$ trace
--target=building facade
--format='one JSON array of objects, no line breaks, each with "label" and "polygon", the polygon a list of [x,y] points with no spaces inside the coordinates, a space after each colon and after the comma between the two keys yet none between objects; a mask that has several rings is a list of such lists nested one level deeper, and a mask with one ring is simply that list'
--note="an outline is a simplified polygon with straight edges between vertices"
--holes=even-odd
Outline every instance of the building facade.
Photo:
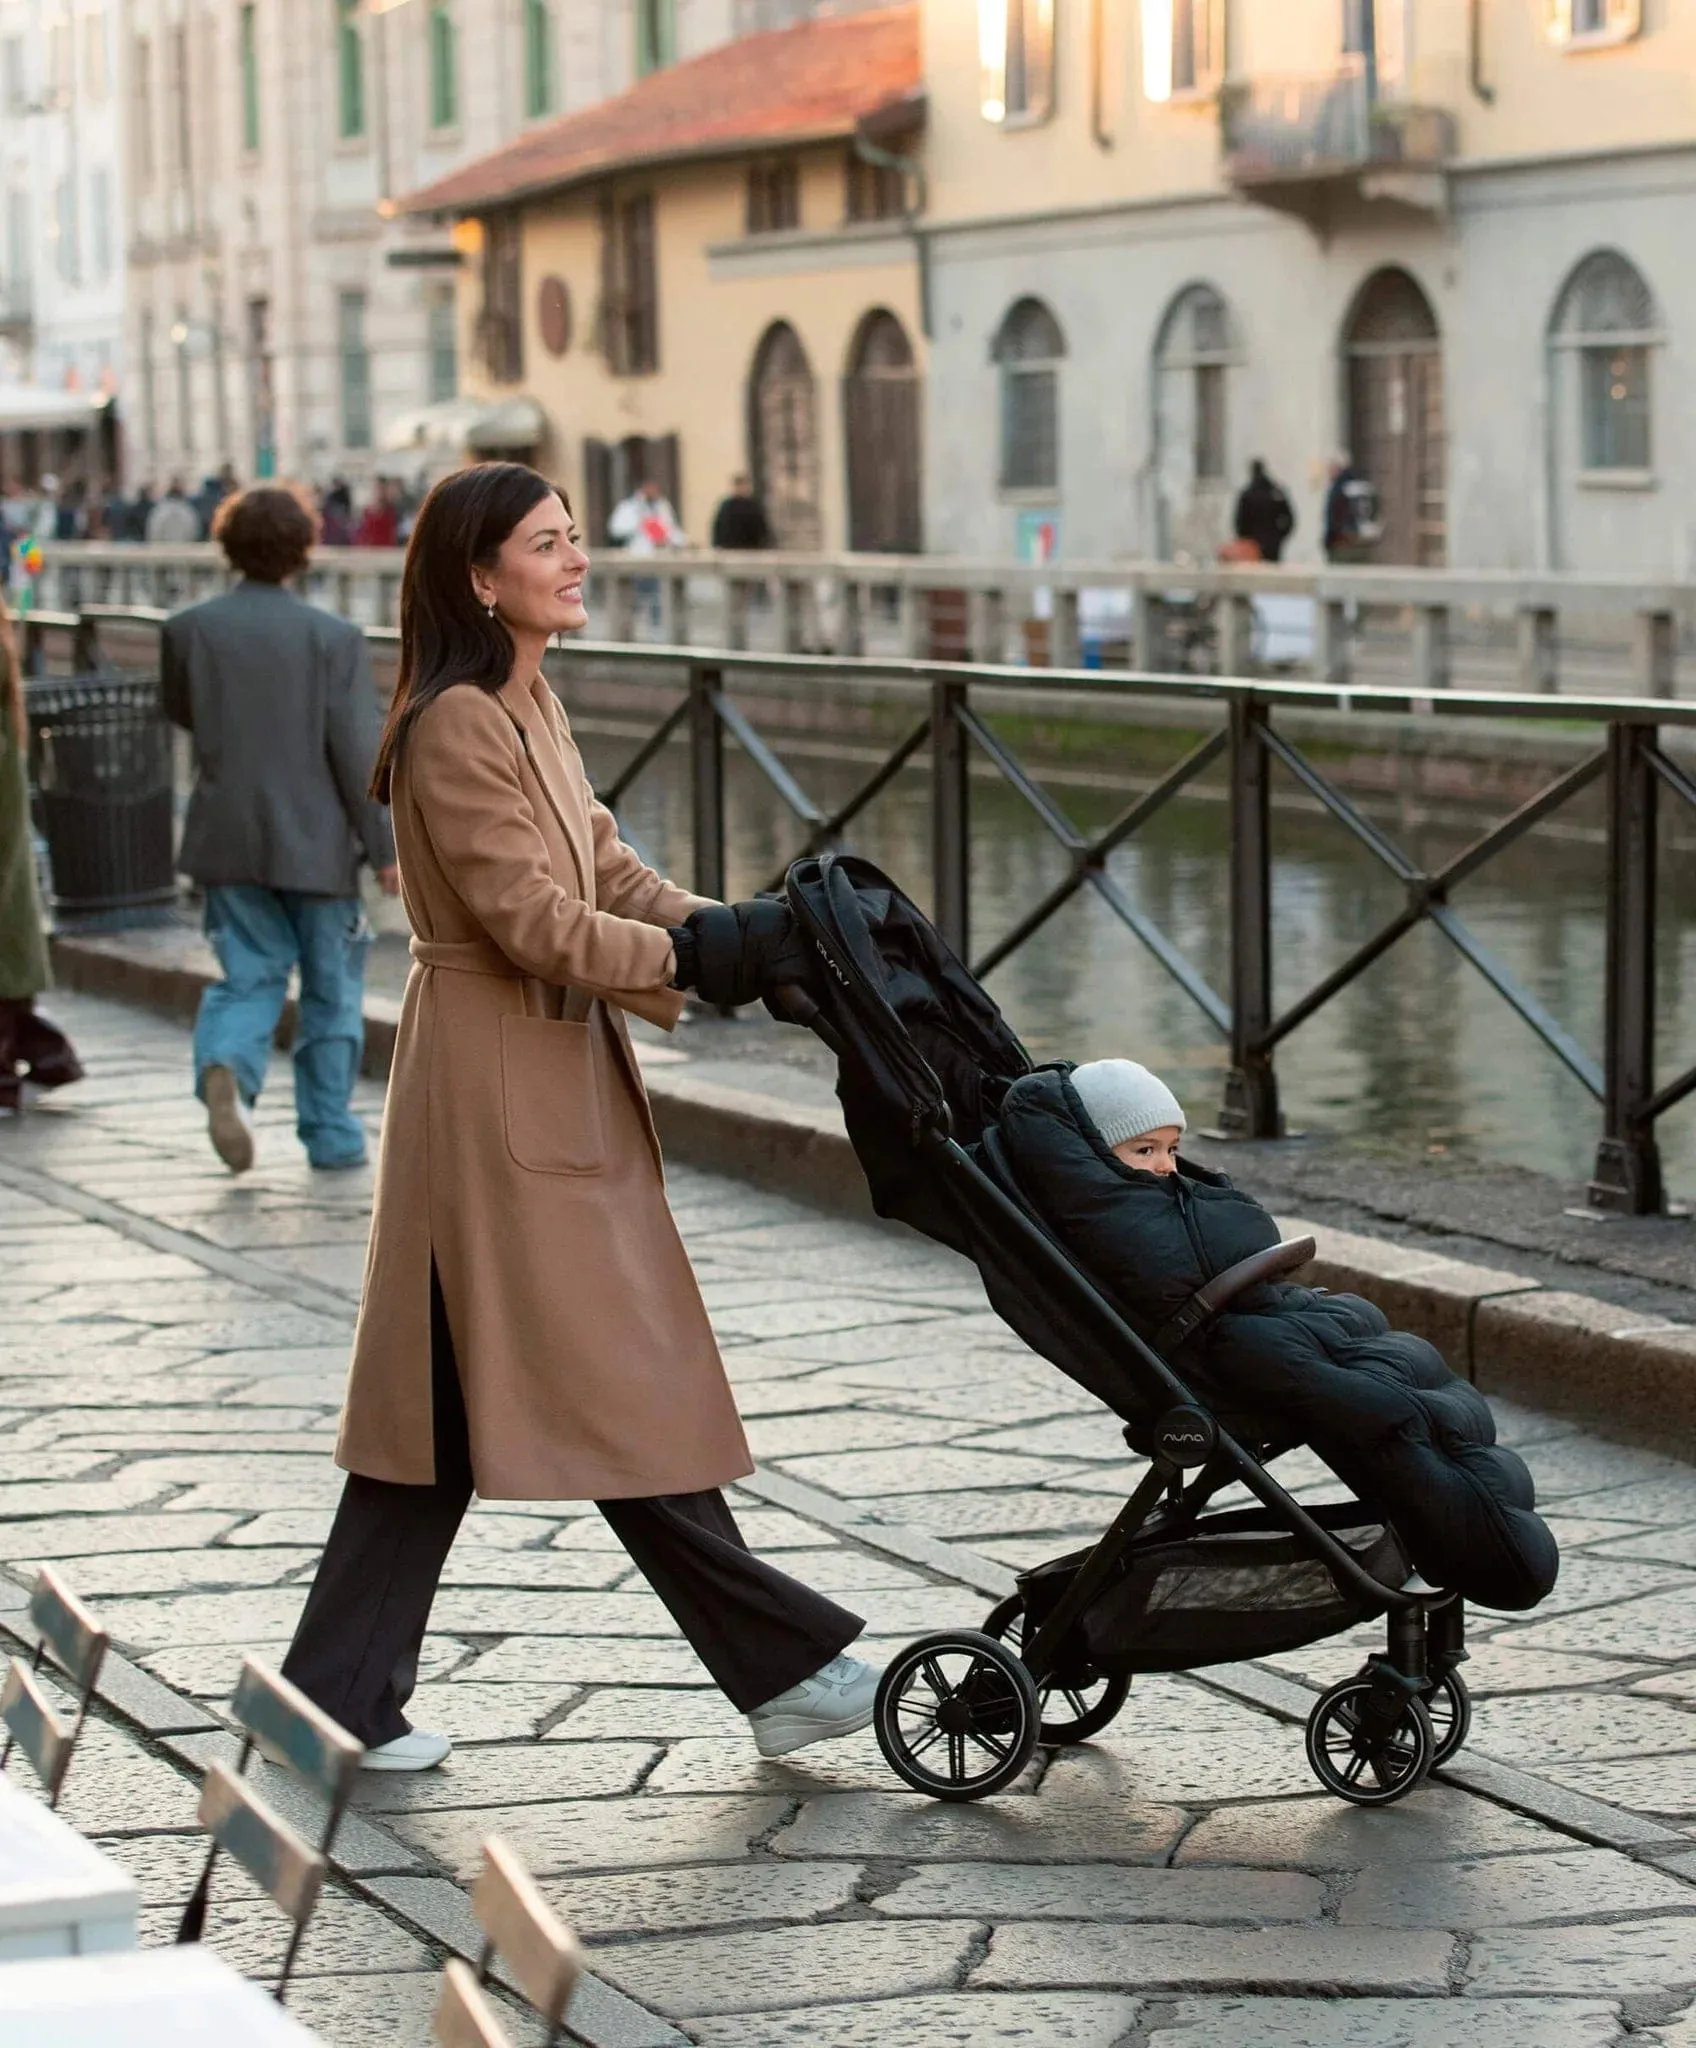
[{"label": "building facade", "polygon": [[912,158],[922,127],[916,9],[909,5],[829,14],[725,45],[416,193],[408,205],[456,236],[476,260],[460,273],[469,387],[482,398],[532,409],[535,459],[565,483],[597,543],[613,505],[647,477],[667,491],[691,540],[707,542],[716,505],[739,473],[752,477],[780,547],[914,551],[922,544],[923,319],[913,219],[921,184]]},{"label": "building facade", "polygon": [[115,0],[0,0],[0,386],[10,387],[11,399],[0,407],[0,495],[50,471],[97,488],[111,476],[118,457],[117,426],[124,368],[122,155],[116,65],[120,9]]},{"label": "building facade", "polygon": [[1681,258],[1696,189],[1696,16],[1670,0],[1130,0],[925,0],[927,246],[934,334],[925,464],[930,545],[992,557],[1055,545],[1067,558],[1213,558],[1251,457],[1262,456],[1295,498],[1299,521],[1288,559],[1318,555],[1329,463],[1346,450],[1378,487],[1385,562],[1682,577],[1696,574],[1696,414],[1681,400],[1696,364],[1696,276]]},{"label": "building facade", "polygon": [[505,143],[735,34],[780,0],[124,0],[121,63],[128,177],[126,446],[130,481],[192,480],[228,462],[240,476],[344,477],[357,488],[379,473],[403,475],[451,453],[405,425],[456,397],[462,375],[454,275],[465,254],[438,225],[401,213],[398,197]]}]

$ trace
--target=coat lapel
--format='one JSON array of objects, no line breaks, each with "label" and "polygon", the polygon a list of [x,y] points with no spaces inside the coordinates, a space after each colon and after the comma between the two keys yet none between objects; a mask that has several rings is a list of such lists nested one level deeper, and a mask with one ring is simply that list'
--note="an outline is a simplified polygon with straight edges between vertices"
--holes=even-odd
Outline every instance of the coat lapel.
[{"label": "coat lapel", "polygon": [[531,689],[509,681],[497,694],[519,731],[526,757],[565,838],[578,873],[579,889],[585,901],[595,908],[595,870],[588,815],[583,798],[581,778],[572,774],[559,745],[549,710],[535,693],[548,687],[540,677]]}]

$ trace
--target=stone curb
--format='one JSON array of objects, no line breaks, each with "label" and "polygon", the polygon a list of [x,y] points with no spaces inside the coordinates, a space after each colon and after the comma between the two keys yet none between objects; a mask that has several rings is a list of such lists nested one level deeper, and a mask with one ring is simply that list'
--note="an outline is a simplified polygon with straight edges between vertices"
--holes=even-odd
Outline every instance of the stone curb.
[{"label": "stone curb", "polygon": [[[1425,1337],[1479,1387],[1567,1417],[1613,1438],[1696,1461],[1696,1328],[1629,1312],[1582,1294],[1547,1289],[1532,1279],[1292,1218],[1279,1220],[1285,1236],[1314,1235],[1317,1257],[1301,1276],[1311,1285],[1364,1294],[1384,1309],[1394,1325]],[[815,1109],[653,1066],[645,1077],[661,1143],[677,1159],[745,1179],[809,1203],[866,1219],[872,1213],[865,1183],[835,1109]],[[190,965],[151,956],[145,943],[90,937],[53,940],[54,971],[66,987],[131,1003],[176,1020],[191,1020],[209,974]],[[363,1072],[386,1078],[398,1022],[398,1004],[374,996],[367,999]],[[278,1034],[285,1045],[293,1026],[292,1005]]]}]

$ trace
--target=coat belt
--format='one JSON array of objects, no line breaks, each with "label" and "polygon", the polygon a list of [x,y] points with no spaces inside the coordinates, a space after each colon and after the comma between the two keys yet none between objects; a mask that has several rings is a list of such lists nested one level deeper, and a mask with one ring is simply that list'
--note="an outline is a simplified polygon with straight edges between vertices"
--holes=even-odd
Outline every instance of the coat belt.
[{"label": "coat belt", "polygon": [[455,941],[424,939],[415,934],[409,939],[409,951],[414,961],[426,966],[511,979],[524,979],[524,972],[491,941],[483,938]]}]

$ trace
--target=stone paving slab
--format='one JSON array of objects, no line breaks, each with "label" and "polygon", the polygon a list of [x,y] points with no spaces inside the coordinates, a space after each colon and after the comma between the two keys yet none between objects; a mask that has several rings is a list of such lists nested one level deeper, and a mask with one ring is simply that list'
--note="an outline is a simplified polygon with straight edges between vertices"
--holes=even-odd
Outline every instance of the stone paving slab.
[{"label": "stone paving slab", "polygon": [[[1035,1761],[1011,1792],[976,1807],[942,1807],[897,1789],[869,1736],[765,1763],[587,1503],[477,1505],[446,1569],[414,1707],[460,1745],[444,1773],[365,1786],[345,1842],[376,1902],[339,1886],[308,2008],[331,2042],[423,2044],[442,1951],[469,1940],[463,1886],[489,1832],[509,1839],[591,1943],[594,1966],[641,2002],[590,1986],[584,2004],[596,2042],[911,2048],[1010,2041],[1109,2048],[1423,2048],[1513,2040],[1559,2048],[1668,2036],[1693,2006],[1682,1953],[1696,1951],[1696,1817],[1643,1803],[1635,1861],[1497,1801],[1668,1801],[1696,1754],[1696,1659],[1677,1618],[1696,1610],[1696,1472],[1504,1403],[1501,1424],[1558,1505],[1568,1563],[1556,1600],[1535,1616],[1477,1616],[1478,1748],[1520,1768],[1472,1773],[1498,1800],[1435,1784],[1400,1809],[1361,1814],[1313,1792],[1286,1709],[1304,1684],[1354,1668],[1376,1635],[1276,1660],[1258,1705],[1187,1678],[1145,1679],[1097,1745]],[[328,1453],[363,1247],[370,1180],[313,1177],[293,1144],[285,1074],[260,1104],[261,1166],[242,1183],[222,1175],[184,1091],[185,1034],[88,1003],[65,1006],[97,1081],[0,1130],[0,1250],[26,1299],[0,1355],[0,1565],[58,1561],[116,1630],[167,1747],[101,1723],[88,1819],[157,1863],[147,1928],[156,1936],[194,1860],[192,1771],[229,1742],[193,1733],[200,1698],[215,1712],[246,1652],[281,1655],[341,1484]],[[1112,1421],[994,1320],[958,1259],[880,1227],[821,1220],[797,1203],[678,1168],[671,1188],[761,1444],[762,1474],[734,1500],[749,1540],[867,1615],[870,1655],[939,1619],[978,1623],[1003,1573],[1093,1538],[1136,1476]],[[1304,1494],[1327,1484],[1305,1453],[1279,1473]],[[0,1610],[17,1612],[17,1580],[0,1580]]]}]

